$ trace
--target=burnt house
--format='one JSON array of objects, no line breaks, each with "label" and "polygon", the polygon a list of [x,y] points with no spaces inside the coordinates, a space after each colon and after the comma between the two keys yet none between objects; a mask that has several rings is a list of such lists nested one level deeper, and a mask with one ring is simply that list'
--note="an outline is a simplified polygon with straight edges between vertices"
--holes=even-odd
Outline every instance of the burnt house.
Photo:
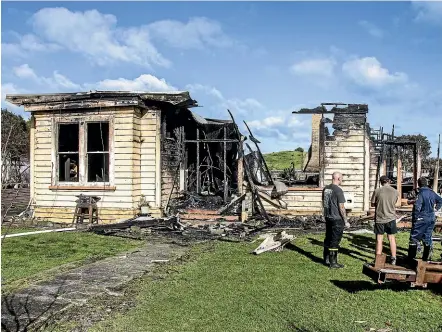
[{"label": "burnt house", "polygon": [[30,193],[35,217],[50,221],[72,222],[77,196],[81,194],[100,197],[97,204],[100,223],[115,222],[133,217],[140,212],[140,202],[147,202],[152,216],[162,216],[170,198],[177,196],[180,192],[188,190],[208,195],[222,195],[225,199],[237,187],[237,145],[230,121],[206,119],[189,110],[197,105],[188,92],[169,92],[165,93],[108,91],[92,91],[77,93],[19,95],[7,95],[6,100],[13,104],[24,106],[25,110],[31,113]]},{"label": "burnt house", "polygon": [[[313,109],[303,109],[292,112],[298,115],[304,114],[312,116],[312,139],[304,169],[304,173],[314,175],[313,178],[317,179],[315,184],[309,183],[288,186],[288,191],[282,198],[287,204],[287,209],[281,209],[266,201],[266,208],[274,213],[294,215],[322,214],[322,190],[325,185],[331,182],[332,174],[337,171],[343,173],[343,180],[342,187],[347,198],[346,208],[354,215],[361,215],[370,210],[370,204],[372,193],[378,185],[378,180],[381,175],[388,175],[393,170],[395,161],[387,153],[392,149],[380,146],[387,144],[397,145],[405,143],[397,143],[391,135],[385,138],[379,137],[379,133],[371,128],[367,119],[368,105],[362,104],[345,104],[325,103]],[[415,180],[421,175],[421,160],[418,147],[417,146],[415,161]],[[398,186],[400,193],[402,192],[402,187]],[[387,167],[390,162],[391,168]]]}]

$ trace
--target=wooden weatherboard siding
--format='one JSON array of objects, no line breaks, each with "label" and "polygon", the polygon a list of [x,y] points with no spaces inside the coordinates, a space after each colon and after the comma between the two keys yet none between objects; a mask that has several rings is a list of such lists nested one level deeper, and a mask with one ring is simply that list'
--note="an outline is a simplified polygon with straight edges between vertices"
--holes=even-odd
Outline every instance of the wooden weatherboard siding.
[{"label": "wooden weatherboard siding", "polygon": [[[55,112],[34,112],[35,122],[35,128],[32,142],[35,148],[32,156],[33,168],[33,189],[35,217],[55,222],[71,222],[75,206],[76,195],[82,194],[99,196],[101,200],[97,203],[101,222],[115,222],[131,218],[137,213],[140,196],[144,194],[149,201],[155,202],[155,145],[157,112],[141,111],[133,106],[111,107],[98,110],[76,111],[59,113]],[[111,165],[109,186],[103,186],[103,190],[88,190],[84,186],[79,190],[74,190],[70,187],[54,189],[55,161],[54,157],[56,146],[53,130],[54,123],[62,118],[71,120],[79,117],[90,119],[97,119],[102,116],[112,119],[111,138],[113,149],[110,155]],[[101,184],[93,183],[99,188]]]},{"label": "wooden weatherboard siding", "polygon": [[366,132],[363,125],[359,126],[350,126],[344,130],[336,130],[333,136],[328,136],[325,141],[324,152],[324,184],[331,183],[332,175],[335,172],[341,172],[343,176],[342,188],[345,192],[353,195],[354,199],[354,207],[351,213],[363,213],[367,208],[368,200],[369,184],[366,180],[369,175],[369,170],[368,166],[369,158],[367,150],[369,143]]},{"label": "wooden weatherboard siding", "polygon": [[299,215],[322,214],[322,190],[318,188],[317,190],[307,190],[303,191],[300,187],[299,190],[294,191],[290,191],[283,195],[280,199],[287,203],[287,209],[279,209],[270,203],[263,199],[263,203],[266,210],[272,213],[278,214],[289,215]]},{"label": "wooden weatherboard siding", "polygon": [[[151,109],[153,110],[141,110],[140,117],[141,130],[139,134],[140,157],[140,185],[139,189],[141,194],[145,196],[147,201],[149,202],[152,208],[159,210],[161,207],[158,203],[156,195],[157,191],[157,174],[160,170],[157,166],[157,160],[159,164],[158,152],[159,153],[157,141],[159,138],[160,132],[159,128],[160,120],[160,110]],[[138,203],[140,198],[135,194],[135,200],[138,197]]]}]

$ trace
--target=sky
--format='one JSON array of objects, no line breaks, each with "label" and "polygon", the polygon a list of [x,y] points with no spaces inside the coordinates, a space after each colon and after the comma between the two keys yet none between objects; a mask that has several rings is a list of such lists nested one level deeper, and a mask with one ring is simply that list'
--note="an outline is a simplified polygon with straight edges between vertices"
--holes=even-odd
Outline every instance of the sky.
[{"label": "sky", "polygon": [[324,102],[365,103],[369,106],[368,121],[372,127],[390,131],[394,123],[396,134],[422,134],[428,137],[435,153],[438,135],[442,130],[442,2],[52,2],[1,2],[1,88],[2,106],[29,118],[23,109],[4,102],[5,94],[75,92],[95,90],[188,91],[201,106],[192,110],[205,117],[228,119],[227,109],[231,110],[238,122],[246,121],[266,152],[295,149],[299,146],[308,148],[311,138],[311,116],[291,114],[302,107],[315,107]]}]

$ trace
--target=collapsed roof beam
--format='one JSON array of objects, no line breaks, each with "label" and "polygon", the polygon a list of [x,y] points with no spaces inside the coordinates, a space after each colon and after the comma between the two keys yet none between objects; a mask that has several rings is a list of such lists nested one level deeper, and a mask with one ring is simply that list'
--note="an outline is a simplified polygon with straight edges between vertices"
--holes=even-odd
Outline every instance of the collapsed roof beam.
[{"label": "collapsed roof beam", "polygon": [[[344,114],[364,114],[368,113],[368,105],[364,104],[354,104],[332,103],[322,103],[321,105],[315,108],[302,108],[301,110],[291,112],[294,114],[333,114],[337,113]],[[335,106],[331,110],[327,110],[325,106]],[[345,107],[337,107],[339,106],[347,106]]]}]

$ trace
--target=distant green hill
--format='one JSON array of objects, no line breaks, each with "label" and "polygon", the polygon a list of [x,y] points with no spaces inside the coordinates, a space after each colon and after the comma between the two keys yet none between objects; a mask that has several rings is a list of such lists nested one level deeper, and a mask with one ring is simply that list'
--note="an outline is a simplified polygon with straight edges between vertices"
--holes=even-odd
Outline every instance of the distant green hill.
[{"label": "distant green hill", "polygon": [[306,159],[306,153],[295,151],[279,151],[281,152],[276,152],[265,154],[264,153],[264,157],[268,166],[272,170],[282,170],[291,167],[291,162],[295,162],[295,168],[299,170],[302,166],[302,156],[304,153]]}]

